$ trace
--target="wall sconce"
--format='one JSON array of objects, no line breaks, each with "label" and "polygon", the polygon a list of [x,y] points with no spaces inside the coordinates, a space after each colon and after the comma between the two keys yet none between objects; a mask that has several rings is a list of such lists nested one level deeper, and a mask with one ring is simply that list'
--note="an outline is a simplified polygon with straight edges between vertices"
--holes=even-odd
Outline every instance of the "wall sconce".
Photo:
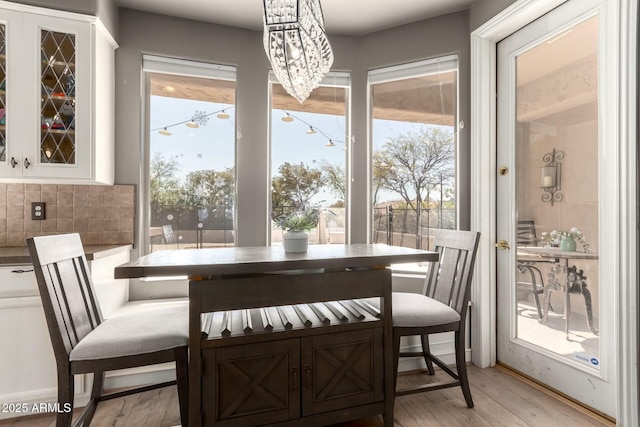
[{"label": "wall sconce", "polygon": [[551,206],[553,206],[555,202],[563,201],[563,194],[560,192],[561,188],[561,171],[562,161],[565,155],[563,151],[556,151],[554,147],[551,153],[546,153],[542,159],[545,164],[541,169],[541,187],[544,192],[541,199],[545,202],[550,202]]}]

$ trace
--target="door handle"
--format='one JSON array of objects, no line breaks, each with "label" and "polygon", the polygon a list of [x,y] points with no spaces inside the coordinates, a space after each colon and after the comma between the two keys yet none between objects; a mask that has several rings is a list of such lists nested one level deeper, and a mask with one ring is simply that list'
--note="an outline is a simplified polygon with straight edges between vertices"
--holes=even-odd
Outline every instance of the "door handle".
[{"label": "door handle", "polygon": [[27,169],[28,169],[31,164],[28,159],[29,158],[25,158],[23,163],[26,170]]},{"label": "door handle", "polygon": [[510,249],[510,247],[507,241],[503,240],[499,240],[495,245],[495,247],[499,249],[504,250]]},{"label": "door handle", "polygon": [[10,163],[12,166],[12,168],[15,168],[18,163],[15,159],[16,158],[12,157]]}]

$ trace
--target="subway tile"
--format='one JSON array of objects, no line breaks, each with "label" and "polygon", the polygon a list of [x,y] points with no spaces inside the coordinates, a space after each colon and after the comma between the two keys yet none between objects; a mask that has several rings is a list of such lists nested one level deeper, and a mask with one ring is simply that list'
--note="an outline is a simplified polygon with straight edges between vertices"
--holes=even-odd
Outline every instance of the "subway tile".
[{"label": "subway tile", "polygon": [[42,192],[45,193],[57,193],[58,191],[58,185],[56,184],[43,184],[42,187]]},{"label": "subway tile", "polygon": [[28,192],[41,192],[42,190],[42,185],[40,184],[31,184],[27,183],[26,185],[25,183],[25,191]]},{"label": "subway tile", "polygon": [[6,234],[6,246],[26,246],[25,237],[25,236],[24,232],[9,232],[7,233]]},{"label": "subway tile", "polygon": [[87,219],[87,221],[90,217],[90,209],[88,205],[79,205],[75,204],[73,208],[73,216],[74,220],[83,219]]},{"label": "subway tile", "polygon": [[102,206],[105,204],[104,200],[104,193],[102,192],[89,192],[88,195],[88,201],[89,205],[94,206]]},{"label": "subway tile", "polygon": [[[51,205],[47,204],[46,207],[46,220],[56,220],[58,216],[58,207],[55,205]],[[63,209],[65,208],[64,206]]]},{"label": "subway tile", "polygon": [[57,219],[53,218],[50,217],[48,211],[47,213],[47,219],[43,221],[39,221],[42,223],[41,228],[42,226],[41,231],[44,233],[51,234],[57,232]]},{"label": "subway tile", "polygon": [[44,221],[39,220],[35,220],[27,219],[25,218],[23,222],[24,226],[24,231],[33,232],[41,232],[42,230],[42,222]]},{"label": "subway tile", "polygon": [[89,221],[89,231],[92,232],[100,232],[104,231],[103,228],[104,227],[103,222],[103,218],[99,219],[94,218],[90,218]]},{"label": "subway tile", "polygon": [[82,219],[74,218],[74,232],[88,232],[89,230],[89,219]]},{"label": "subway tile", "polygon": [[13,191],[18,192],[24,192],[25,185],[21,183],[11,183],[7,184],[7,192]]},{"label": "subway tile", "polygon": [[87,192],[74,192],[73,195],[73,203],[75,207],[82,206],[87,206],[89,201],[89,197]]},{"label": "subway tile", "polygon": [[60,233],[68,233],[73,232],[73,219],[62,219],[58,218],[57,221],[57,232]]},{"label": "subway tile", "polygon": [[42,201],[41,196],[42,198],[42,193],[39,191],[26,191],[24,194],[24,202],[26,207],[27,203],[29,205],[33,202],[38,202]]},{"label": "subway tile", "polygon": [[7,206],[24,206],[24,201],[25,195],[23,191],[8,191],[7,194]]},{"label": "subway tile", "polygon": [[68,219],[72,220],[74,216],[74,209],[72,205],[68,205],[70,206],[57,206],[57,219]]},{"label": "subway tile", "polygon": [[5,233],[0,233],[0,246],[7,246],[7,234]]},{"label": "subway tile", "polygon": [[72,206],[73,204],[73,193],[71,192],[60,192],[60,191],[56,194],[58,194],[58,198],[57,203],[58,206]]},{"label": "subway tile", "polygon": [[74,185],[66,184],[61,184],[59,185],[58,186],[58,192],[73,193],[74,189]]},{"label": "subway tile", "polygon": [[132,203],[131,205],[118,207],[118,217],[122,219],[131,219],[135,218],[135,209]]},{"label": "subway tile", "polygon": [[7,232],[23,232],[24,230],[24,219],[20,218],[16,219],[7,219]]},{"label": "subway tile", "polygon": [[22,220],[24,217],[24,207],[25,206],[22,205],[18,206],[7,206],[6,217],[8,219],[18,219]]},{"label": "subway tile", "polygon": [[46,203],[47,203],[47,208],[49,208],[49,206],[57,206],[58,202],[58,195],[57,191],[43,191],[42,194],[42,201]]},{"label": "subway tile", "polygon": [[7,229],[7,220],[5,219],[0,219],[0,235],[6,235]]},{"label": "subway tile", "polygon": [[124,232],[133,232],[134,230],[134,222],[133,218],[128,218],[122,219],[123,218],[119,219],[119,223],[118,230]]}]

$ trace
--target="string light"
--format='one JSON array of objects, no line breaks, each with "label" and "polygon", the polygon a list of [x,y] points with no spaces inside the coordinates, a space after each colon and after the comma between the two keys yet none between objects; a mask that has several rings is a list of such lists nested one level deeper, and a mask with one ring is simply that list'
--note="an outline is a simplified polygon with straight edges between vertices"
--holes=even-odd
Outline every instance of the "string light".
[{"label": "string light", "polygon": [[306,132],[306,134],[311,135],[319,133],[325,137],[329,141],[324,145],[328,147],[333,147],[338,143],[344,144],[344,141],[338,140],[329,136],[319,128],[315,127],[301,118],[286,111],[282,111],[286,114],[282,117],[282,121],[289,122],[293,122],[294,119],[299,121],[303,123],[310,128]]},{"label": "string light", "polygon": [[201,126],[206,124],[210,116],[217,114],[217,117],[221,119],[227,119],[231,116],[225,111],[229,109],[234,108],[234,106],[229,107],[209,113],[202,111],[196,111],[191,119],[160,127],[151,130],[150,132],[158,131],[161,135],[168,136],[173,134],[167,129],[169,128],[181,125],[185,125],[190,128],[197,128]]}]

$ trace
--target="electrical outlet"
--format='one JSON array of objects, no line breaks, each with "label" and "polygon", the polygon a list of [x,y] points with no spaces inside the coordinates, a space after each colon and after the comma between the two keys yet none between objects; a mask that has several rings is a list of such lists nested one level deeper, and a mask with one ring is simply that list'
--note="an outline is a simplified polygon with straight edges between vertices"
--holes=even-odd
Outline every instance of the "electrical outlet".
[{"label": "electrical outlet", "polygon": [[31,219],[34,220],[45,220],[46,218],[46,203],[44,202],[32,202],[31,207]]}]

